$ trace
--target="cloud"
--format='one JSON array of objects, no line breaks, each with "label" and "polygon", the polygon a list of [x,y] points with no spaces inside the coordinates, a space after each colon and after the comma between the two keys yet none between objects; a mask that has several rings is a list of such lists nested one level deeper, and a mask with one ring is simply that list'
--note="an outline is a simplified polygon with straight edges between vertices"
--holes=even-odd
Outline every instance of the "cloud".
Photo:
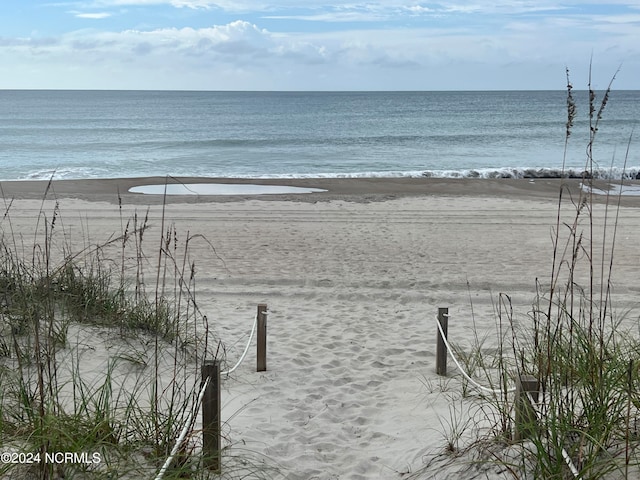
[{"label": "cloud", "polygon": [[[640,0],[614,0],[606,3],[602,0],[501,0],[490,2],[478,0],[440,0],[436,2],[429,2],[398,0],[359,1],[341,0],[307,0],[303,2],[296,0],[84,0],[78,0],[74,3],[83,11],[90,9],[107,9],[113,7],[151,7],[165,6],[194,11],[202,10],[215,11],[225,14],[246,14],[253,15],[254,21],[260,13],[269,20],[322,22],[328,24],[363,23],[391,23],[430,21],[444,21],[459,23],[492,24],[516,21],[522,17],[563,15],[578,17],[592,11],[602,16],[613,11],[623,16],[634,9],[640,8]],[[84,18],[98,18],[88,16]]]},{"label": "cloud", "polygon": [[103,19],[108,18],[112,16],[112,14],[107,12],[93,13],[89,13],[71,12],[73,13],[75,17],[79,18],[90,19]]},{"label": "cloud", "polygon": [[296,20],[320,22],[340,23],[353,22],[370,22],[383,21],[389,19],[390,16],[375,12],[355,11],[348,11],[343,10],[339,11],[334,11],[304,15],[268,15],[263,17],[269,19],[292,20]]},{"label": "cloud", "polygon": [[[178,8],[205,9],[220,9],[232,12],[269,12],[287,10],[306,10],[310,12],[327,11],[364,11],[391,12],[398,14],[405,12],[416,14],[449,12],[468,13],[482,12],[487,13],[499,11],[528,11],[549,8],[559,8],[556,2],[549,0],[545,6],[545,2],[523,1],[517,0],[494,3],[490,2],[471,2],[464,0],[445,0],[423,4],[419,2],[408,2],[404,0],[383,0],[363,2],[356,2],[349,0],[307,0],[303,2],[296,0],[88,0],[83,2],[77,2],[88,8],[98,8],[122,6],[151,6],[166,5]],[[571,4],[573,0],[567,0],[566,4]]]},{"label": "cloud", "polygon": [[640,14],[634,14],[632,15],[629,14],[625,15],[604,15],[599,17],[598,19],[600,22],[612,24],[640,24]]},{"label": "cloud", "polygon": [[209,9],[218,6],[214,2],[205,0],[172,0],[171,5],[175,7],[181,8],[202,9],[200,8]]},{"label": "cloud", "polygon": [[57,46],[60,44],[60,40],[54,37],[36,38],[12,38],[0,37],[0,49],[7,51],[18,50],[26,48],[30,49],[45,48],[52,48]]},{"label": "cloud", "polygon": [[416,14],[431,13],[435,11],[433,8],[421,6],[422,5],[414,5],[412,6],[404,7],[404,9],[414,14]]},{"label": "cloud", "polygon": [[[594,59],[618,64],[640,52],[636,39],[638,15],[600,14],[584,10],[578,15],[564,9],[549,15],[535,14],[536,8],[553,9],[553,3],[514,1],[479,6],[471,2],[414,3],[390,1],[375,4],[349,5],[338,2],[331,8],[295,10],[296,15],[255,16],[251,23],[246,18],[206,27],[133,28],[109,31],[107,22],[99,22],[100,28],[85,29],[49,37],[0,38],[0,57],[10,73],[0,80],[0,88],[20,88],[19,78],[27,79],[32,88],[55,88],[56,77],[69,88],[158,88],[240,89],[459,88],[490,88],[491,75],[516,75],[518,71],[527,71],[512,84],[517,88],[549,88],[535,82],[535,73],[556,72],[562,77],[565,65],[587,62],[593,51]],[[131,3],[176,5],[178,0],[109,0],[100,2],[100,8]],[[295,18],[337,23],[327,30],[319,22],[305,32],[306,24],[269,21],[276,18]],[[214,2],[181,0],[183,8],[213,8]],[[521,13],[511,15],[488,15],[485,22],[479,17],[490,9]],[[81,6],[75,5],[74,15],[85,14]],[[475,82],[479,71],[483,72],[484,83]],[[396,14],[410,21],[393,22]],[[205,18],[204,12],[198,12],[198,18]]]},{"label": "cloud", "polygon": [[136,57],[146,57],[155,56],[158,62],[164,60],[171,60],[180,64],[189,64],[193,68],[200,68],[196,61],[190,62],[189,58],[198,58],[198,62],[205,60],[209,63],[216,61],[234,62],[239,63],[244,61],[243,57],[264,54],[271,48],[273,43],[271,33],[245,21],[235,21],[228,24],[199,29],[189,28],[165,28],[146,31],[136,30],[127,30],[119,32],[79,32],[65,37],[66,41],[72,38],[76,41],[67,44],[72,50],[77,48],[79,37],[92,43],[91,55],[123,62],[135,61]]},{"label": "cloud", "polygon": [[88,1],[80,2],[83,7],[88,8],[131,7],[157,6],[166,5],[178,8],[203,9],[212,9],[217,8],[232,11],[243,11],[256,9],[260,10],[265,9],[267,5],[253,0],[236,1],[232,0],[92,0]]}]

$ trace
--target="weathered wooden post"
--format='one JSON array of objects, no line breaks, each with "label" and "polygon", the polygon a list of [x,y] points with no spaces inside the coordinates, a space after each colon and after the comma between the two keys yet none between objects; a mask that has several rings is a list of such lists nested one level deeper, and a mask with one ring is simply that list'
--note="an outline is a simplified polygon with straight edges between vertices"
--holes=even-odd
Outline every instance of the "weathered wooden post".
[{"label": "weathered wooden post", "polygon": [[203,384],[208,377],[210,380],[205,390],[202,402],[203,451],[204,459],[204,464],[208,469],[220,474],[221,469],[221,398],[220,365],[218,360],[204,360],[201,371]]},{"label": "weathered wooden post", "polygon": [[266,357],[267,351],[267,304],[259,304],[257,308],[257,371],[259,372],[267,370],[267,361]]},{"label": "weathered wooden post", "polygon": [[516,379],[515,406],[515,431],[514,440],[519,441],[529,437],[536,428],[538,421],[534,406],[531,402],[530,396],[536,404],[538,402],[539,384],[537,378],[531,375],[518,375]]},{"label": "weathered wooden post", "polygon": [[448,334],[448,307],[442,307],[438,309],[438,316],[437,320],[444,334],[444,339],[438,328],[437,330],[437,340],[436,363],[436,373],[439,375],[446,376],[447,372],[447,349],[444,340]]}]

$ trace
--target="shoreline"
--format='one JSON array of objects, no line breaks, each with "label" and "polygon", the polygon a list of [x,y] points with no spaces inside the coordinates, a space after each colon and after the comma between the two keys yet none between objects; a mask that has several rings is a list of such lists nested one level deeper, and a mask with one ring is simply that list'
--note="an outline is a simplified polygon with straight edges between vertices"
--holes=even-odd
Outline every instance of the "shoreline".
[{"label": "shoreline", "polygon": [[[338,200],[357,202],[373,202],[406,197],[437,196],[517,198],[556,201],[562,186],[573,194],[579,192],[581,179],[480,179],[422,178],[329,178],[273,179],[192,177],[170,178],[172,184],[211,183],[247,185],[277,185],[291,187],[318,188],[327,192],[295,194],[189,195],[154,195],[128,192],[130,188],[143,185],[162,185],[167,181],[167,177],[125,177],[123,178],[40,181],[23,180],[0,182],[0,194],[4,198],[27,199],[42,199],[50,183],[48,198],[73,198],[89,201],[100,201],[117,204],[120,198],[125,203],[140,204],[223,202],[234,202],[253,199],[259,200],[312,202]],[[621,206],[640,206],[640,197],[622,196]],[[593,183],[599,188],[618,183],[600,180]],[[594,199],[599,203],[604,203],[606,196],[594,195]],[[625,182],[632,185],[638,182]]]}]

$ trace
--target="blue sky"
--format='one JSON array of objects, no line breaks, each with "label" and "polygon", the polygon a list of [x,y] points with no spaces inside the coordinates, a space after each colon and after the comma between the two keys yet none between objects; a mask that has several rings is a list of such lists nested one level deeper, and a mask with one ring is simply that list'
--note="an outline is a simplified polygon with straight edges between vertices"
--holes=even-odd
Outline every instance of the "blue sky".
[{"label": "blue sky", "polygon": [[640,89],[640,0],[584,1],[528,0],[444,0],[436,2],[383,0],[359,3],[355,1],[231,0],[1,0],[0,5],[0,88],[101,89],[269,90],[427,90],[564,89],[565,66],[569,66],[575,88],[586,88],[589,59],[593,55],[593,85],[602,89],[620,66],[614,89]]}]

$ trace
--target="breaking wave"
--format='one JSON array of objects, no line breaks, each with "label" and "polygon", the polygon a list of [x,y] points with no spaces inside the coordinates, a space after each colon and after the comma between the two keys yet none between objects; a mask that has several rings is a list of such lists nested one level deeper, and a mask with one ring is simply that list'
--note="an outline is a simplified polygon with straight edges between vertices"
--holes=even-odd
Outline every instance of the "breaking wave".
[{"label": "breaking wave", "polygon": [[454,170],[427,170],[422,173],[423,177],[444,178],[513,178],[517,179],[524,178],[540,179],[567,178],[587,178],[613,180],[614,179],[640,179],[640,167],[632,167],[627,169],[617,168],[597,168],[590,171],[572,168],[565,169],[553,168],[510,168]]},{"label": "breaking wave", "polygon": [[[394,171],[342,172],[323,173],[309,172],[305,173],[259,174],[236,173],[232,172],[222,175],[218,172],[210,172],[202,171],[195,175],[193,171],[176,169],[171,172],[164,172],[155,170],[131,172],[126,172],[128,177],[172,176],[181,177],[222,178],[286,179],[311,178],[441,178],[464,179],[548,179],[573,178],[577,179],[588,178],[608,180],[640,180],[640,166],[625,169],[619,168],[595,168],[591,172],[577,168],[537,168],[515,167],[465,169]],[[117,178],[122,176],[105,169],[72,168],[68,169],[33,171],[23,178],[12,178],[16,180],[82,179],[111,178]]]}]

